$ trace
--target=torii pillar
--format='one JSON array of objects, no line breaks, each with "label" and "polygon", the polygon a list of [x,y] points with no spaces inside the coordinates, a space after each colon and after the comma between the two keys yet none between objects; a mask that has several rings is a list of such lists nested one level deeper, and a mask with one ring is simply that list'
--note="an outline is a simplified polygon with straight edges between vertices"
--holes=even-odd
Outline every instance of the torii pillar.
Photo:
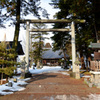
[{"label": "torii pillar", "polygon": [[72,22],[71,25],[71,37],[72,49],[72,60],[73,72],[76,72],[75,68],[76,69],[75,67],[76,65],[75,66],[76,56],[76,51],[75,38],[75,29],[74,22]]},{"label": "torii pillar", "polygon": [[28,72],[29,70],[29,43],[30,45],[29,36],[29,32],[30,24],[27,20],[26,25],[26,49],[25,53],[26,61],[26,66],[25,71]]}]

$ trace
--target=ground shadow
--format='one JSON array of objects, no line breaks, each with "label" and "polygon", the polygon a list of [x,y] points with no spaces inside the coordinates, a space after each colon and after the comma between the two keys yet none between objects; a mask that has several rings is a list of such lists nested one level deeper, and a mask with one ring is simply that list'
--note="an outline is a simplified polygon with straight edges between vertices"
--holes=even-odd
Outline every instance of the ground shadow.
[{"label": "ground shadow", "polygon": [[[57,75],[48,75],[48,73],[44,73],[40,74],[32,74],[32,77],[30,77],[31,79],[25,82],[29,83],[39,80],[43,80],[44,79],[53,77],[57,77]],[[25,87],[25,89],[28,84],[23,84],[25,85],[19,85],[17,86],[24,87]],[[11,90],[7,89],[2,92],[12,92]],[[19,91],[12,91],[14,92],[18,92]],[[3,96],[5,95],[0,95],[0,97]]]},{"label": "ground shadow", "polygon": [[30,80],[26,81],[28,83],[39,80],[43,80],[44,79],[53,77],[57,77],[57,75],[48,75],[48,73],[43,73],[45,74],[41,73],[43,74],[33,74]]}]

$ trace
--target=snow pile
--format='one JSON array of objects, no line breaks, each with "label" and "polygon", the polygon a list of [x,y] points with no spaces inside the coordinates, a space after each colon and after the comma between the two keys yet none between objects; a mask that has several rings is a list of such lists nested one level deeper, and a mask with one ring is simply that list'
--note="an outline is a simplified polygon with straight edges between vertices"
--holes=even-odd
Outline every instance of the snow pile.
[{"label": "snow pile", "polygon": [[4,95],[11,94],[16,91],[21,91],[25,89],[24,87],[17,86],[20,85],[24,85],[28,84],[24,81],[31,79],[29,78],[21,80],[23,79],[18,79],[17,77],[17,83],[13,82],[13,79],[10,79],[9,82],[12,82],[12,87],[10,87],[9,88],[8,83],[1,85],[0,86],[0,95]]},{"label": "snow pile", "polygon": [[91,94],[87,97],[89,97],[89,100],[100,100],[100,95],[96,94]]},{"label": "snow pile", "polygon": [[53,96],[55,95],[51,96],[46,96],[42,99],[51,100],[100,100],[100,95],[95,94],[91,94],[86,97],[82,97],[75,95],[59,95]]},{"label": "snow pile", "polygon": [[65,70],[61,68],[61,66],[52,67],[48,66],[45,66],[41,69],[35,69],[35,71],[32,67],[29,69],[30,73],[35,74],[45,73],[52,72],[65,71]]}]

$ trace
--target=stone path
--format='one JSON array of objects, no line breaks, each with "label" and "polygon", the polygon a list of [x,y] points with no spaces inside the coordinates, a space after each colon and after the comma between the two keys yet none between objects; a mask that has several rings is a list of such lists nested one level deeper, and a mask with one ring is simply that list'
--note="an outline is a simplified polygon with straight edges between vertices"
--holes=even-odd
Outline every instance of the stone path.
[{"label": "stone path", "polygon": [[27,88],[24,91],[16,92],[13,94],[4,96],[0,96],[0,100],[100,100],[100,89],[94,88],[96,87],[90,88],[84,83],[83,79],[78,80],[74,79],[67,75],[64,75],[60,73],[43,73],[45,74],[41,74],[33,75],[33,76],[31,80],[27,81],[29,84],[25,86]]}]

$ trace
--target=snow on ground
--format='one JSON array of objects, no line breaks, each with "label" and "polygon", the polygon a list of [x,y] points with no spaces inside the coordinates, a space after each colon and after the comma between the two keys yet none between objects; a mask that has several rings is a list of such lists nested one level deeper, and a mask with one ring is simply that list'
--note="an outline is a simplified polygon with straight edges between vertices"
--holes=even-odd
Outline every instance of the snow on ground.
[{"label": "snow on ground", "polygon": [[[23,85],[27,84],[25,81],[25,79],[22,80],[17,78],[18,82],[17,80],[17,83],[13,82],[13,79],[11,79],[8,81],[13,83],[12,87],[10,87],[9,88],[8,83],[1,85],[0,86],[0,94],[3,95],[11,94],[16,91],[20,91],[26,89],[23,87],[17,86],[19,85]],[[7,91],[7,92],[3,90],[10,90],[8,91],[10,92]],[[29,78],[28,77],[28,79],[29,79]]]},{"label": "snow on ground", "polygon": [[76,95],[56,95],[55,97],[53,96],[45,96],[44,99],[49,100],[100,100],[100,95],[95,94],[91,94],[86,97],[80,97]]},{"label": "snow on ground", "polygon": [[[13,93],[13,92],[18,91],[24,90],[26,88],[18,86],[21,85],[29,84],[24,81],[26,81],[30,79],[31,78],[21,79],[20,80],[20,76],[12,76],[14,77],[11,79],[8,79],[10,80],[8,81],[13,83],[12,87],[10,87],[9,88],[8,83],[1,85],[0,86],[0,95],[14,94]],[[53,67],[47,66],[45,66],[41,69],[35,69],[37,68],[33,69],[33,67],[29,68],[30,73],[34,74],[38,74],[52,72],[64,71],[65,70],[60,67],[62,66]],[[19,67],[17,70],[18,74],[21,73],[21,69]],[[12,79],[14,78],[17,78],[17,83],[12,81],[14,80]],[[62,74],[69,75],[66,73],[62,72]],[[6,91],[7,89],[7,93]],[[9,91],[8,92],[8,90],[9,90]]]},{"label": "snow on ground", "polygon": [[41,69],[35,69],[35,71],[32,67],[29,69],[30,73],[37,74],[43,73],[52,72],[64,71],[63,67],[62,69],[61,66],[52,67],[48,66],[45,66]]}]

